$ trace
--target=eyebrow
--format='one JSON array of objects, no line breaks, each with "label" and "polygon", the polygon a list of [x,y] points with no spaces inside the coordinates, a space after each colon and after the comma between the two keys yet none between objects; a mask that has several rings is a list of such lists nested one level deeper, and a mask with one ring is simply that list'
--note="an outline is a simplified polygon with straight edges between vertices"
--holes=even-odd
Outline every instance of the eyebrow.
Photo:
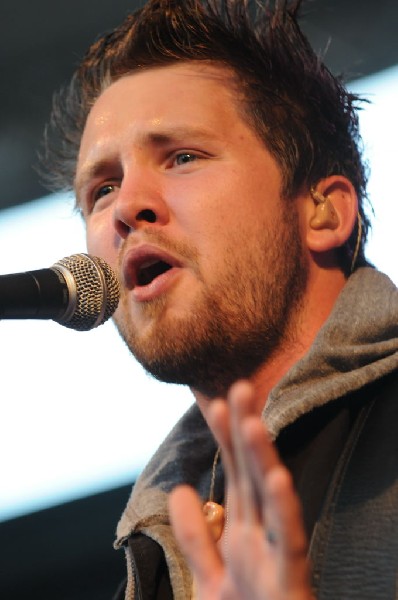
[{"label": "eyebrow", "polygon": [[139,145],[150,147],[164,147],[172,144],[185,142],[189,145],[191,138],[195,141],[215,141],[217,138],[213,130],[207,128],[195,126],[179,126],[172,128],[165,128],[161,131],[151,131],[145,132],[139,135],[136,142]]},{"label": "eyebrow", "polygon": [[112,161],[109,159],[102,160],[93,162],[83,169],[81,173],[75,177],[74,182],[73,188],[75,193],[77,203],[79,206],[80,202],[79,196],[81,192],[88,183],[90,181],[94,178],[96,178],[107,172]]}]

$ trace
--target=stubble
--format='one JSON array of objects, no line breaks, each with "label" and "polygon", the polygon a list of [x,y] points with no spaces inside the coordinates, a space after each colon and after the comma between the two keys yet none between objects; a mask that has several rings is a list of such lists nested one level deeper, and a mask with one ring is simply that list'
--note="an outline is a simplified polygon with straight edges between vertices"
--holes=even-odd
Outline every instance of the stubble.
[{"label": "stubble", "polygon": [[[235,380],[252,376],[283,344],[292,343],[296,329],[295,325],[307,283],[308,268],[301,241],[296,211],[290,208],[274,227],[269,226],[260,239],[248,245],[242,239],[242,248],[226,248],[224,261],[217,283],[210,286],[203,285],[189,312],[185,316],[170,318],[167,311],[167,296],[155,300],[143,308],[146,312],[146,318],[153,318],[156,325],[152,327],[150,335],[142,336],[129,316],[129,295],[122,295],[122,307],[116,322],[119,332],[136,358],[148,372],[161,381],[186,385],[210,398],[224,394]],[[196,258],[191,249],[178,247],[179,252],[184,255],[190,254],[190,259]],[[160,241],[165,249],[175,250],[164,238]]]}]

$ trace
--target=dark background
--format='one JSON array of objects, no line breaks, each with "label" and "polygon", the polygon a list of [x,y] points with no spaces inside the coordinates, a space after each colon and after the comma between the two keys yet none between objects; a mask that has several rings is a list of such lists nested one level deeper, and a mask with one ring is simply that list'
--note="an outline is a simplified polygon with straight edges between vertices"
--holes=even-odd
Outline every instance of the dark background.
[{"label": "dark background", "polygon": [[[2,0],[0,11],[0,79],[1,83],[0,106],[0,209],[30,201],[45,193],[33,168],[43,129],[49,114],[52,92],[68,79],[86,48],[97,36],[118,24],[128,12],[142,3],[123,0]],[[123,553],[112,550],[115,525],[130,492],[127,486],[0,524],[0,599],[5,600],[73,600],[108,600],[125,572]],[[326,62],[334,73],[345,73],[348,80],[353,80],[398,63],[398,0],[309,0],[303,25],[316,50],[323,52],[327,46]]]},{"label": "dark background", "polygon": [[[141,5],[138,1],[120,0],[12,0],[2,0],[0,11],[0,79],[1,83],[0,106],[0,208],[32,200],[45,193],[32,166],[50,109],[52,92],[68,80],[83,53],[98,34],[109,30],[119,23],[130,10]],[[304,26],[316,50],[323,51],[329,45],[326,61],[334,73],[347,73],[348,78],[353,79],[398,63],[398,0],[307,0]]]}]

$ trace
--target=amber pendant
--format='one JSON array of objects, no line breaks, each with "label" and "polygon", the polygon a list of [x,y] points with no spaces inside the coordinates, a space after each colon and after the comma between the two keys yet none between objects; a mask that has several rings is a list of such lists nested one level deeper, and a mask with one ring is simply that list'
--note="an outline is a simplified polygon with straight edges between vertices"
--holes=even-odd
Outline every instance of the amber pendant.
[{"label": "amber pendant", "polygon": [[224,528],[225,518],[225,512],[223,507],[219,504],[212,501],[209,501],[204,504],[203,508],[203,512],[211,534],[216,543],[221,537]]}]

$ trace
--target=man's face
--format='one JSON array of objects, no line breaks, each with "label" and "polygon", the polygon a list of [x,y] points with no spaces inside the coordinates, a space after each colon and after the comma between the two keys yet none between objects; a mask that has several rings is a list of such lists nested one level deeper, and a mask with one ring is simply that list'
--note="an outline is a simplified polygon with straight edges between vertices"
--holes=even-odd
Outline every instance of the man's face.
[{"label": "man's face", "polygon": [[148,370],[161,379],[186,384],[211,396],[221,393],[237,378],[251,376],[291,331],[290,318],[300,303],[306,283],[306,266],[295,205],[280,199],[281,176],[278,166],[263,144],[240,116],[227,69],[192,62],[130,74],[112,84],[98,99],[90,112],[81,142],[76,181],[78,199],[86,219],[88,249],[91,254],[102,257],[118,272],[123,290],[115,318],[119,330],[132,351]]}]

